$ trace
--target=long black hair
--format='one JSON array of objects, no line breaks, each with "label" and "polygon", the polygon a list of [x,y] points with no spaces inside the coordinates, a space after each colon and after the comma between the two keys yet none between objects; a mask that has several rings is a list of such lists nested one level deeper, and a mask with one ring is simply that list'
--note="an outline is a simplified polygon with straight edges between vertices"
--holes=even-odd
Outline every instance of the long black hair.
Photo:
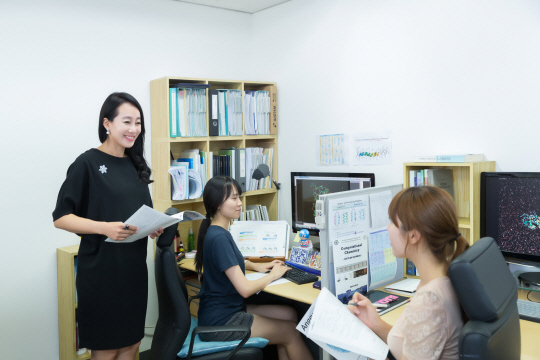
[{"label": "long black hair", "polygon": [[143,111],[138,101],[130,94],[122,92],[116,92],[108,96],[102,106],[99,117],[98,133],[101,143],[105,142],[108,136],[105,127],[103,126],[103,122],[106,117],[111,123],[118,114],[118,107],[124,103],[129,103],[134,106],[139,110],[141,119],[141,131],[139,135],[136,139],[133,146],[125,149],[125,153],[132,161],[137,171],[140,180],[147,184],[154,182],[150,179],[151,171],[144,157],[144,144],[145,128]]},{"label": "long black hair", "polygon": [[200,273],[203,266],[203,258],[204,242],[207,231],[211,223],[211,218],[213,218],[221,204],[223,204],[231,195],[235,188],[239,196],[243,192],[237,181],[229,177],[223,176],[217,176],[210,179],[205,186],[203,193],[203,201],[206,211],[206,219],[202,220],[199,230],[197,245],[197,252],[195,258],[195,263],[196,271]]}]

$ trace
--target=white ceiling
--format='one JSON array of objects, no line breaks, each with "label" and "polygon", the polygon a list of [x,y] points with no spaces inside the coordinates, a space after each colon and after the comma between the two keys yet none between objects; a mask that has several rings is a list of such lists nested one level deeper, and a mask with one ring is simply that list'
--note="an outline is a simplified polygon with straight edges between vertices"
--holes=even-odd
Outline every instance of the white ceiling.
[{"label": "white ceiling", "polygon": [[243,12],[252,14],[277,5],[290,1],[291,0],[175,0],[178,1],[220,8]]}]

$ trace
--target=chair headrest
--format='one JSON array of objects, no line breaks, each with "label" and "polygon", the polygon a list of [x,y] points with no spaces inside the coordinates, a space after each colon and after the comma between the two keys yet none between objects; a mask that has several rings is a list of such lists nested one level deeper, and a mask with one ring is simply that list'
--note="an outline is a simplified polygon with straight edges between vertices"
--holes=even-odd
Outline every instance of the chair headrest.
[{"label": "chair headrest", "polygon": [[[156,245],[159,248],[170,247],[173,243],[176,232],[178,225],[174,224],[170,226],[166,228],[165,227],[163,234],[159,236]],[[164,213],[170,216],[179,213],[179,210],[175,208],[172,207],[167,209]]]},{"label": "chair headrest", "polygon": [[495,241],[489,237],[485,237],[476,242],[453,261],[449,267],[449,276],[463,308],[470,319],[486,322],[496,321],[501,316],[509,306],[516,306],[517,294],[517,284],[506,263]]}]

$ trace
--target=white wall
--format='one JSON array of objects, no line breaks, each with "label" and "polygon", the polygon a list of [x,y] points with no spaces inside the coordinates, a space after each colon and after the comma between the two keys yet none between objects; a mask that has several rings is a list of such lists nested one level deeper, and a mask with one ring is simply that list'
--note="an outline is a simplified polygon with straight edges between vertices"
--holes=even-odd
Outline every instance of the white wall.
[{"label": "white wall", "polygon": [[[536,162],[540,83],[540,3],[528,0],[476,1],[295,0],[252,15],[164,0],[98,0],[70,1],[4,0],[0,2],[0,155],[4,169],[1,190],[1,223],[4,233],[0,255],[0,359],[58,359],[56,268],[55,248],[78,243],[76,236],[53,228],[51,214],[67,168],[79,153],[99,144],[96,131],[99,109],[106,96],[113,91],[128,91],[141,102],[150,129],[149,81],[164,76],[176,76],[277,81],[279,90],[279,144],[280,218],[290,219],[290,171],[337,171],[376,172],[378,185],[402,182],[402,163],[422,154],[484,153],[488,160],[496,160],[499,171],[540,171],[540,162]],[[314,166],[315,135],[387,128],[393,132],[393,164],[388,166],[326,168]],[[156,297],[150,296],[147,325],[154,325],[157,317]],[[150,134],[148,130],[146,155],[150,159]],[[149,277],[153,280],[153,263],[149,255]],[[141,349],[147,349],[150,341],[146,338]]]},{"label": "white wall", "polygon": [[[166,76],[176,76],[233,79],[252,79],[251,68],[243,63],[249,55],[246,44],[250,38],[250,16],[246,14],[166,0],[4,1],[0,3],[0,113],[1,128],[0,155],[2,167],[1,206],[2,249],[0,255],[0,359],[58,359],[56,248],[79,243],[77,236],[54,228],[51,214],[55,206],[57,195],[69,165],[80,153],[99,144],[97,133],[99,110],[106,97],[113,91],[126,91],[135,96],[141,104],[146,117],[146,128],[150,129],[150,80]],[[154,291],[153,248],[150,244],[148,256],[150,285],[147,326],[154,326],[157,319],[157,301]],[[146,158],[150,160],[150,130],[146,142]],[[149,349],[151,338],[146,337],[140,350]]]},{"label": "white wall", "polygon": [[[540,130],[540,66],[540,3],[528,0],[480,1],[424,1],[294,0],[256,14],[252,17],[254,44],[259,44],[256,53],[264,53],[256,74],[278,82],[279,136],[278,143],[279,181],[286,185],[280,192],[280,218],[291,220],[290,191],[290,171],[375,172],[378,186],[402,182],[402,164],[417,155],[484,153],[487,160],[496,160],[498,171],[540,171],[540,162],[536,160]],[[393,164],[386,166],[358,166],[324,167],[315,165],[316,136],[323,134],[348,133],[368,130],[391,130],[393,138]]]}]

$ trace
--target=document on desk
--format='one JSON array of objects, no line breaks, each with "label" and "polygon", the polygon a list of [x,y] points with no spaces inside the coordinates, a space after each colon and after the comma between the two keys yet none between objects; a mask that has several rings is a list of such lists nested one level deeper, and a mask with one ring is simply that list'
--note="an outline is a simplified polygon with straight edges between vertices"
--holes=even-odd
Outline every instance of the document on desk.
[{"label": "document on desk", "polygon": [[106,242],[121,243],[129,243],[146,237],[159,228],[163,229],[179,222],[198,220],[204,219],[205,217],[199,213],[194,211],[186,211],[170,216],[160,212],[145,205],[143,205],[131,216],[124,223],[128,225],[136,226],[139,230],[136,234],[130,236],[122,241],[116,241],[109,238],[105,240]]},{"label": "document on desk", "polygon": [[341,350],[352,352],[361,355],[366,356],[375,360],[385,360],[389,350],[387,344],[353,314],[327,289],[323,288],[317,299],[313,313],[310,322],[307,336],[313,340],[326,343]]},{"label": "document on desk", "polygon": [[[253,273],[247,274],[245,275],[248,280],[251,281],[257,280],[263,277],[268,274],[263,273],[255,272],[257,273]],[[267,286],[277,285],[286,283],[290,282],[289,280],[282,278],[275,280],[268,285]]]}]

